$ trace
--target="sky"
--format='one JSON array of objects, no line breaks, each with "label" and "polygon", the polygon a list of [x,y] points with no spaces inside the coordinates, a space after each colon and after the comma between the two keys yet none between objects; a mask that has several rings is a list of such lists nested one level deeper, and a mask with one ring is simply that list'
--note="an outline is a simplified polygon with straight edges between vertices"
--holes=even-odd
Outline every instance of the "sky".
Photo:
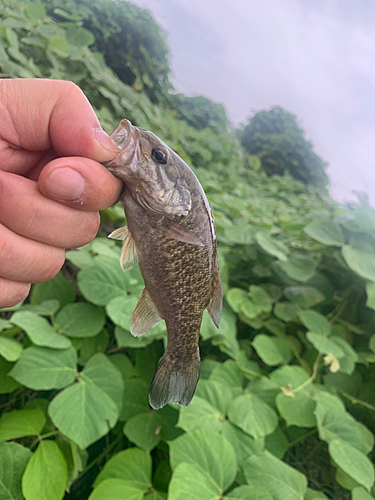
[{"label": "sky", "polygon": [[229,118],[235,126],[244,122],[256,111],[278,105],[297,116],[300,126],[305,130],[307,139],[313,143],[315,152],[327,162],[331,197],[340,202],[356,200],[353,190],[368,192],[371,205],[375,207],[375,4],[373,0],[258,0],[134,0],[139,6],[150,9],[158,23],[164,28],[169,46],[172,72],[171,80],[177,90],[188,95],[202,94],[213,100],[224,104]]}]

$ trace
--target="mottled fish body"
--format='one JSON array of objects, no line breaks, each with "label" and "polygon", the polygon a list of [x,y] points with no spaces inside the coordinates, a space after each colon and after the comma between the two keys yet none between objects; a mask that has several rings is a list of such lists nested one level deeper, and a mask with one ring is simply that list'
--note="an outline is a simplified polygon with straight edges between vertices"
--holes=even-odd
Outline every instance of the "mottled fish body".
[{"label": "mottled fish body", "polygon": [[158,409],[170,402],[186,406],[191,402],[198,380],[200,368],[199,345],[199,335],[203,312],[207,309],[217,327],[220,321],[222,302],[222,289],[218,265],[214,221],[205,194],[197,178],[181,158],[152,133],[131,125],[128,120],[123,120],[111,136],[122,148],[118,157],[105,165],[111,172],[125,182],[125,188],[123,198],[127,227],[115,230],[109,237],[125,240],[121,256],[121,264],[124,270],[138,261],[145,284],[145,288],[131,318],[130,332],[136,336],[144,335],[162,319],[166,322],[168,342],[150,387],[149,402],[154,409]]}]

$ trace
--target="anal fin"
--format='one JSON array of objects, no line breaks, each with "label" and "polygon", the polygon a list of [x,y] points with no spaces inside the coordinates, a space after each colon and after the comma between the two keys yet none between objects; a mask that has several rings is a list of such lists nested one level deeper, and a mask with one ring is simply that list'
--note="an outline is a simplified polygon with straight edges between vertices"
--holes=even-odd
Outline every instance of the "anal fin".
[{"label": "anal fin", "polygon": [[131,320],[130,330],[133,336],[141,336],[145,334],[159,323],[162,318],[157,310],[157,309],[148,292],[145,287],[142,293],[141,297],[132,315]]},{"label": "anal fin", "polygon": [[219,328],[219,324],[222,312],[223,293],[221,280],[217,261],[214,272],[214,281],[212,293],[210,301],[206,309],[213,321],[216,327]]}]

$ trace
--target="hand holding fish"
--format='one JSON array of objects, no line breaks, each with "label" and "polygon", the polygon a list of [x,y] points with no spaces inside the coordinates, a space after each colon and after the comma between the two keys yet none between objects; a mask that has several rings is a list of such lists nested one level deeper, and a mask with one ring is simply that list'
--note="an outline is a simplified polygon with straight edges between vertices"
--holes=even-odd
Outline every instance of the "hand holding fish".
[{"label": "hand holding fish", "polygon": [[112,176],[100,163],[114,158],[118,153],[118,147],[101,128],[97,118],[85,96],[77,86],[70,82],[35,79],[9,80],[0,80],[0,308],[14,305],[24,299],[29,293],[30,283],[40,282],[52,278],[62,266],[65,258],[64,248],[72,248],[84,245],[95,237],[99,224],[98,210],[112,205],[119,198],[122,187],[121,181]]}]

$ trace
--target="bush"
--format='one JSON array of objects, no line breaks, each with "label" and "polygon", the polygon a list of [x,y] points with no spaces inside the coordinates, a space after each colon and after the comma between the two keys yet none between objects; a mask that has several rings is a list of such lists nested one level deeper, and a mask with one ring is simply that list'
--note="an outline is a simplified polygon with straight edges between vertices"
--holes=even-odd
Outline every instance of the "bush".
[{"label": "bush", "polygon": [[281,175],[288,172],[296,179],[304,183],[324,187],[328,184],[328,178],[324,170],[327,164],[315,154],[311,143],[305,139],[304,133],[298,125],[295,116],[279,107],[274,107],[267,111],[261,111],[255,114],[244,128],[239,133],[242,145],[250,155],[255,155],[261,160],[261,164],[267,175]]}]

